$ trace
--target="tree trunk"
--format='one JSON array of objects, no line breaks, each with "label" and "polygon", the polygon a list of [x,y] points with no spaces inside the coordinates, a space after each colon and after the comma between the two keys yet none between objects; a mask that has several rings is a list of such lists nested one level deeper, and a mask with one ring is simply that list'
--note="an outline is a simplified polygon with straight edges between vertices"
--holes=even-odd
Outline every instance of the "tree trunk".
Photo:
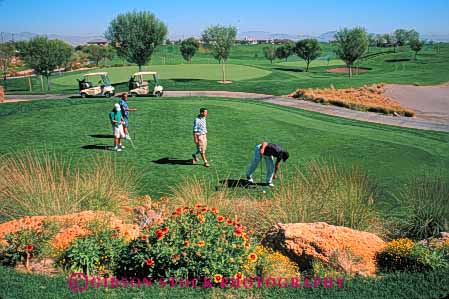
[{"label": "tree trunk", "polygon": [[306,64],[306,72],[308,72],[309,68],[310,61],[307,61]]},{"label": "tree trunk", "polygon": [[32,92],[32,85],[31,76],[28,76],[29,91]]},{"label": "tree trunk", "polygon": [[142,70],[142,65],[139,64],[138,66],[139,70],[140,73]]},{"label": "tree trunk", "polygon": [[40,75],[41,86],[41,90],[43,93],[44,89],[43,76],[44,75]]},{"label": "tree trunk", "polygon": [[225,62],[223,59],[222,64],[222,83],[225,83]]},{"label": "tree trunk", "polygon": [[50,91],[51,90],[51,86],[49,76],[50,75],[46,75],[47,83],[47,91]]},{"label": "tree trunk", "polygon": [[414,54],[414,61],[416,61],[417,53],[416,51]]},{"label": "tree trunk", "polygon": [[350,65],[348,66],[349,70],[349,78],[352,78],[352,66]]}]

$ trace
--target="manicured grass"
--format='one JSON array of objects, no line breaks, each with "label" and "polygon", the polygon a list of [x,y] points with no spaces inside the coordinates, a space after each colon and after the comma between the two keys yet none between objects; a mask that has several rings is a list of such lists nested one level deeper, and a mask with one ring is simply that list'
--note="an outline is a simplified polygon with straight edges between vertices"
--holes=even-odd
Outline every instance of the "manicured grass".
[{"label": "manicured grass", "polygon": [[[280,144],[290,152],[290,158],[283,168],[283,172],[290,172],[314,159],[333,160],[343,167],[349,167],[355,163],[368,173],[374,182],[378,183],[384,193],[378,199],[380,208],[386,213],[393,203],[391,193],[398,192],[411,177],[440,169],[447,174],[449,169],[448,133],[431,132],[399,128],[342,119],[304,111],[267,104],[256,101],[206,98],[160,98],[139,98],[129,100],[130,107],[136,107],[138,111],[130,115],[130,131],[137,149],[133,149],[127,141],[125,151],[120,153],[102,150],[102,145],[112,145],[113,139],[102,136],[112,133],[107,115],[116,99],[71,99],[56,101],[42,101],[2,104],[0,112],[0,138],[2,142],[0,155],[30,151],[53,151],[70,157],[75,161],[92,159],[100,153],[117,157],[117,164],[135,166],[140,180],[139,192],[157,197],[165,194],[184,177],[204,176],[215,186],[219,179],[243,177],[256,143],[266,140]],[[194,149],[192,138],[192,121],[202,106],[209,107],[208,129],[209,133],[208,157],[211,161],[212,167],[208,169],[200,165],[170,165],[158,164],[151,162],[166,157],[189,160]],[[263,180],[258,169],[256,179]]]},{"label": "manicured grass", "polygon": [[[155,71],[159,73],[160,79],[181,79],[204,80],[221,80],[221,67],[213,64],[180,64],[178,65],[155,65],[147,66],[142,71]],[[229,79],[236,80],[243,80],[254,79],[258,77],[262,77],[268,75],[269,71],[258,68],[241,65],[230,64],[225,68]],[[127,67],[122,67],[102,68],[94,71],[104,71],[108,72],[112,84],[126,82],[129,78],[129,76],[138,71],[138,66],[129,66]],[[67,88],[76,84],[76,79],[88,72],[80,72],[72,73],[53,79],[52,83],[57,85],[64,86]]]},{"label": "manicured grass", "polygon": [[[372,49],[370,54],[379,53],[361,60],[358,66],[370,68],[368,72],[356,75],[350,80],[346,74],[329,73],[327,69],[345,65],[334,57],[332,50],[333,45],[323,44],[324,49],[320,58],[312,62],[309,72],[304,72],[304,61],[296,56],[290,57],[287,62],[278,60],[272,65],[264,58],[262,53],[263,45],[251,46],[236,46],[231,53],[228,63],[228,80],[235,81],[231,84],[221,84],[216,81],[220,79],[220,68],[209,53],[198,53],[193,60],[193,65],[179,64],[183,62],[176,47],[169,51],[167,47],[159,49],[148,68],[158,70],[162,78],[161,82],[166,90],[221,90],[254,92],[278,95],[288,94],[299,88],[316,88],[333,86],[337,88],[354,87],[381,82],[390,83],[426,85],[440,84],[449,81],[449,44],[442,45],[438,54],[434,48],[426,46],[418,55],[417,61],[412,61],[413,54],[406,46],[394,53],[389,49]],[[57,74],[52,77],[53,84],[52,93],[78,93],[76,79],[82,72],[75,72],[59,78]],[[136,67],[118,67],[111,70],[112,82],[125,82]],[[9,81],[8,91],[14,93],[28,93],[28,83],[23,78]],[[34,77],[33,82],[33,92],[40,91],[40,81]],[[116,86],[118,92],[127,91],[127,84],[123,83]],[[329,66],[326,57],[330,57]]]},{"label": "manicured grass", "polygon": [[449,293],[449,274],[447,270],[436,271],[421,273],[402,273],[390,274],[378,279],[358,277],[350,281],[344,281],[343,288],[338,289],[334,282],[334,288],[325,288],[321,285],[316,288],[259,288],[246,289],[242,287],[238,289],[228,289],[224,290],[219,288],[210,289],[196,288],[170,288],[168,284],[164,289],[158,286],[137,288],[110,288],[104,289],[101,285],[98,289],[90,287],[82,293],[73,292],[68,285],[68,275],[59,275],[54,277],[16,272],[12,269],[0,266],[0,298],[5,299],[22,298],[26,299],[79,298],[214,298],[349,298],[407,298],[411,299],[426,298],[445,298]]}]

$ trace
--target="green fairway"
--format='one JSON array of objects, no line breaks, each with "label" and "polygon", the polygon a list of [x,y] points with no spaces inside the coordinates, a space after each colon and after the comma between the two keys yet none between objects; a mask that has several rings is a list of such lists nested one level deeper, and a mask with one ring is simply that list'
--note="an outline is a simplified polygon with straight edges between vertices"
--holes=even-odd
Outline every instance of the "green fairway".
[{"label": "green fairway", "polygon": [[[181,79],[204,80],[220,80],[222,75],[220,66],[215,64],[180,64],[178,65],[154,65],[146,66],[142,71],[155,71],[159,73],[160,79]],[[271,73],[269,71],[258,68],[241,65],[230,64],[226,66],[227,78],[230,80],[243,80],[254,79],[258,77],[262,77]],[[138,71],[138,66],[129,66],[127,67],[120,67],[104,68],[93,70],[90,72],[104,71],[108,72],[112,83],[128,82],[129,76]],[[84,71],[66,75],[53,79],[53,83],[62,86],[72,87],[77,85],[76,79],[88,72]]]},{"label": "green fairway", "polygon": [[[272,66],[262,55],[263,45],[249,46],[235,45],[227,64],[227,79],[234,82],[230,84],[221,84],[217,82],[221,77],[221,68],[209,53],[199,53],[194,58],[191,65],[183,63],[179,51],[175,46],[168,46],[160,48],[155,54],[150,64],[144,67],[145,70],[154,70],[160,73],[161,82],[165,90],[220,90],[250,92],[278,95],[288,94],[299,88],[319,88],[333,86],[337,88],[358,87],[368,84],[381,83],[389,83],[427,85],[441,84],[449,81],[449,44],[443,44],[438,53],[434,48],[427,46],[418,54],[416,62],[412,59],[413,54],[408,47],[399,48],[395,54],[391,49],[379,48],[371,49],[371,52],[358,62],[358,66],[371,69],[368,72],[357,74],[351,79],[344,73],[337,74],[328,72],[328,69],[343,66],[345,64],[336,58],[331,44],[322,44],[323,49],[321,57],[311,62],[309,72],[304,72],[305,62],[297,56],[291,56],[287,62],[280,60],[275,60]],[[55,74],[51,77],[53,93],[78,93],[78,88],[76,79],[88,71],[79,71],[63,75]],[[130,75],[137,70],[137,66],[117,66],[112,68],[106,68],[118,92],[128,91],[126,83]],[[29,93],[28,80],[20,78],[8,81],[8,93]],[[32,79],[33,92],[41,92],[40,81],[36,78]],[[101,68],[91,71],[106,70]]]},{"label": "green fairway", "polygon": [[[0,112],[0,137],[2,141],[1,154],[29,151],[53,151],[75,159],[93,159],[93,155],[100,153],[116,156],[119,163],[135,165],[141,181],[138,192],[158,197],[168,192],[172,186],[187,176],[204,176],[214,184],[220,179],[243,177],[256,143],[266,140],[280,144],[290,151],[291,157],[284,167],[284,171],[291,171],[309,161],[315,159],[333,160],[343,166],[360,165],[384,191],[383,204],[390,200],[389,192],[396,192],[412,176],[443,169],[446,173],[449,169],[448,133],[430,132],[371,124],[348,120],[251,101],[206,98],[158,99],[139,98],[130,102],[130,107],[136,107],[139,111],[130,115],[130,131],[137,149],[133,149],[127,141],[125,151],[120,153],[102,150],[103,145],[113,145],[113,139],[107,137],[111,130],[107,114],[113,106],[115,99],[103,99],[47,101],[2,104]],[[199,108],[205,106],[209,108],[208,128],[209,132],[208,156],[213,166],[208,169],[200,165],[176,165],[158,164],[151,162],[164,158],[189,160],[194,149],[192,138],[192,122]],[[257,170],[257,181],[262,179]]]}]

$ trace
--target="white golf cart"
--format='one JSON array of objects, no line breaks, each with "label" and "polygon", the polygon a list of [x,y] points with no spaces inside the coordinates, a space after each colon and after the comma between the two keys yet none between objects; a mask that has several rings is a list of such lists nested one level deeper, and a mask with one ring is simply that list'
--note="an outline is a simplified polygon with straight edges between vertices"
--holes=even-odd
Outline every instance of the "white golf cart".
[{"label": "white golf cart", "polygon": [[[115,94],[115,89],[111,84],[107,72],[98,72],[96,73],[88,73],[83,75],[83,79],[76,79],[78,80],[80,96],[83,98],[90,96],[99,96],[110,97]],[[91,82],[96,80],[100,79],[96,85]]]},{"label": "white golf cart", "polygon": [[[163,96],[163,87],[159,83],[157,72],[137,72],[132,75],[129,80],[129,88],[128,95],[133,97],[140,96],[147,96],[149,95],[159,97]],[[150,80],[145,81],[144,78],[146,76],[150,76]]]}]

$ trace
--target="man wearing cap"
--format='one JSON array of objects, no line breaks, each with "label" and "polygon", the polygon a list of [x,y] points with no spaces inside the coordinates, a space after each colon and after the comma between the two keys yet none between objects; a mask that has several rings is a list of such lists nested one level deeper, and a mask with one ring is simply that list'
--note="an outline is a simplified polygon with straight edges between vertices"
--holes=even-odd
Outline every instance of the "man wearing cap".
[{"label": "man wearing cap", "polygon": [[126,140],[127,139],[131,139],[128,132],[128,122],[129,112],[131,111],[133,112],[138,110],[134,108],[129,108],[127,101],[128,97],[129,96],[125,93],[124,92],[121,96],[120,105],[124,122],[123,125],[124,132]]},{"label": "man wearing cap", "polygon": [[[280,167],[280,162],[283,161],[285,162],[289,157],[289,153],[280,146],[276,144],[265,142],[256,145],[254,155],[250,165],[247,170],[246,176],[249,183],[253,183],[254,181],[252,176],[258,165],[262,157],[265,159],[266,165],[266,182],[269,187],[274,187],[272,180],[276,178],[278,171]],[[274,165],[274,157],[278,158],[277,159]]]},{"label": "man wearing cap", "polygon": [[125,136],[123,129],[123,125],[124,121],[120,104],[116,103],[113,110],[109,113],[109,117],[113,128],[114,138],[114,150],[118,151],[122,151],[123,147],[121,139],[126,137]]}]

